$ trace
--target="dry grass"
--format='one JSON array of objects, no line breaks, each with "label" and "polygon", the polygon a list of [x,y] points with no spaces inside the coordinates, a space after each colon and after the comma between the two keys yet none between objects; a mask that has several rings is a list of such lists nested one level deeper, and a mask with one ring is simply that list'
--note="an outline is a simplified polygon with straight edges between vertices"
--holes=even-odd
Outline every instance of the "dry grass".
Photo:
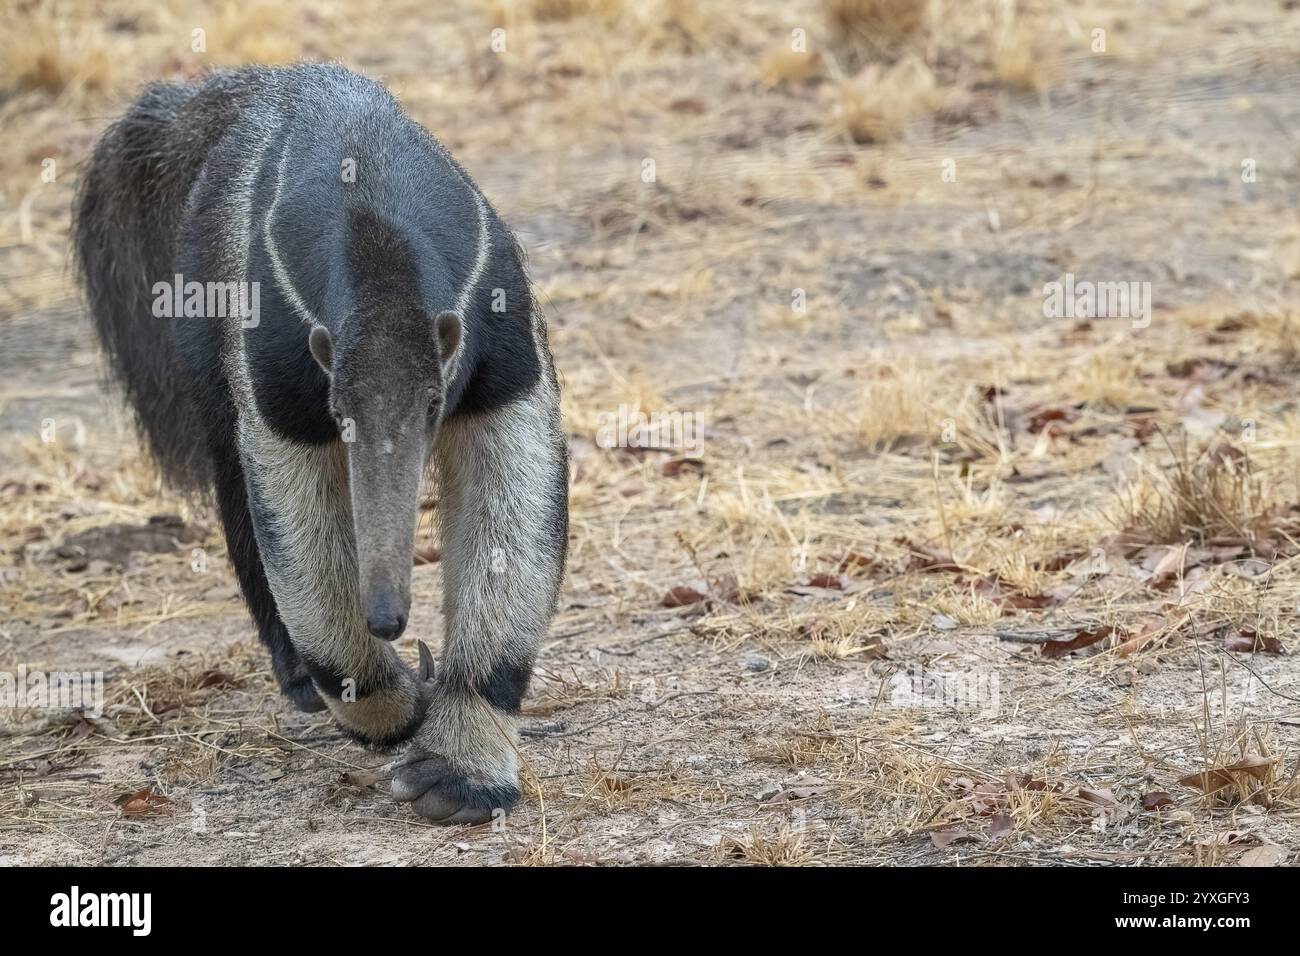
[{"label": "dry grass", "polygon": [[1036,42],[1035,32],[1023,23],[1017,23],[1008,28],[1004,28],[995,39],[992,57],[994,72],[999,82],[1014,90],[1038,92],[1047,88],[1055,80],[1053,63]]},{"label": "dry grass", "polygon": [[269,4],[250,6],[237,0],[227,0],[218,4],[212,18],[200,21],[200,28],[205,30],[208,59],[219,65],[236,65],[245,63],[282,64],[294,62],[303,56],[301,11],[287,5]]},{"label": "dry grass", "polygon": [[938,394],[938,378],[932,369],[922,369],[913,364],[899,367],[884,366],[863,388],[861,403],[856,415],[858,433],[865,444],[872,447],[884,446],[895,440],[909,438],[929,443],[939,438],[945,410]]},{"label": "dry grass", "polygon": [[0,76],[9,88],[22,92],[31,91],[74,99],[87,95],[104,94],[120,81],[116,57],[117,49],[110,41],[102,24],[85,21],[72,5],[45,0],[29,3],[18,3],[11,0],[0,10]]},{"label": "dry grass", "polygon": [[790,84],[806,83],[820,76],[824,69],[824,62],[820,54],[778,46],[765,51],[759,61],[758,68],[760,78],[765,87],[770,88]]},{"label": "dry grass", "polygon": [[934,113],[942,101],[933,73],[919,57],[909,56],[883,70],[870,68],[838,84],[836,90],[837,107],[831,118],[832,128],[841,131],[856,144],[871,144],[891,140],[900,135],[914,119]]},{"label": "dry grass", "polygon": [[1290,309],[1250,311],[1233,318],[1255,332],[1260,338],[1262,347],[1275,349],[1282,366],[1288,369],[1300,368],[1300,315]]},{"label": "dry grass", "polygon": [[[1297,563],[1290,538],[1300,489],[1294,221],[1266,189],[1239,204],[1219,180],[1240,163],[1240,142],[1289,156],[1287,105],[1267,96],[1269,65],[1292,62],[1264,4],[1189,12],[1165,3],[1126,38],[1124,4],[1101,3],[1094,18],[1144,56],[1093,64],[1068,8],[1052,2],[820,2],[732,4],[675,0],[456,0],[436,12],[407,0],[382,17],[358,0],[204,7],[119,1],[111,31],[88,4],[18,3],[6,7],[0,123],[20,134],[0,142],[0,324],[5,324],[3,480],[0,484],[0,661],[46,666],[85,660],[108,671],[107,725],[24,713],[0,732],[0,828],[40,861],[608,864],[681,861],[770,865],[852,862],[1236,863],[1247,845],[1294,842]],[[524,239],[560,369],[572,459],[569,581],[524,712],[526,802],[501,830],[435,832],[388,802],[380,759],[347,745],[324,718],[286,712],[234,594],[212,512],[165,495],[129,433],[105,409],[84,335],[63,264],[74,170],[102,124],[145,79],[188,79],[213,64],[292,59],[338,57],[391,83],[412,114],[446,140]],[[192,574],[186,550],[74,571],[56,552],[67,537],[161,513],[204,527],[212,572]],[[1041,285],[1063,274],[1161,276],[1152,326],[1042,320]],[[600,430],[619,409],[699,415],[704,449],[609,447]],[[998,712],[894,700],[897,675],[998,675]],[[174,827],[204,806],[221,841],[172,840],[166,816],[131,819],[114,800],[149,785],[170,802]],[[440,568],[417,567],[418,628],[437,644]],[[1211,116],[1222,128],[1192,151],[1177,133]],[[1212,793],[1179,781],[1245,763]],[[1051,645],[1110,628],[1104,640],[1062,654]],[[39,183],[39,160],[50,155],[69,173]],[[57,442],[32,437],[47,414],[59,422]],[[187,52],[193,28],[206,30],[208,53]],[[664,597],[678,586],[700,597],[680,607]],[[806,53],[792,45],[798,24],[810,26]],[[1142,810],[1151,792],[1169,792],[1170,804]]]},{"label": "dry grass", "polygon": [[872,61],[892,62],[923,41],[931,22],[931,0],[822,0],[823,15],[835,42],[849,64],[855,66]]},{"label": "dry grass", "polygon": [[738,859],[752,865],[772,867],[788,867],[808,865],[815,858],[811,848],[805,845],[805,836],[782,820],[772,832],[766,833],[756,828],[746,837],[740,838],[728,837],[720,848],[723,859]]},{"label": "dry grass", "polygon": [[580,17],[596,17],[613,18],[622,13],[624,6],[622,0],[532,0],[531,13],[538,21],[565,21]]},{"label": "dry grass", "polygon": [[626,12],[628,6],[621,0],[488,0],[483,4],[488,17],[496,24],[508,29],[530,21],[540,23],[564,23],[575,20],[592,19],[609,22],[616,20]]},{"label": "dry grass", "polygon": [[[1185,435],[1172,450],[1173,463],[1167,468],[1147,471],[1138,481],[1121,487],[1117,524],[1154,542],[1172,544],[1187,542],[1203,543],[1215,539],[1236,539],[1273,548],[1285,543],[1286,527],[1279,525],[1278,502],[1273,497],[1267,476],[1256,472],[1245,450],[1221,443],[1193,452]],[[1275,538],[1266,544],[1262,539]]]}]

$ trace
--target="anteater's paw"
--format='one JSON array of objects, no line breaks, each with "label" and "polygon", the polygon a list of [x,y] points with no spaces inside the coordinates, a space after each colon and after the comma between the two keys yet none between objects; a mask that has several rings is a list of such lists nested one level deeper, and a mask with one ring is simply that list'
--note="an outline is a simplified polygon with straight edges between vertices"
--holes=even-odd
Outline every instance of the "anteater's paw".
[{"label": "anteater's paw", "polygon": [[272,658],[273,672],[282,695],[292,703],[298,710],[309,713],[323,711],[327,705],[319,693],[308,671],[299,655],[287,644],[287,637],[284,642],[277,645],[273,643]]},{"label": "anteater's paw", "polygon": [[488,780],[459,772],[442,756],[418,754],[411,754],[396,773],[392,785],[392,794],[398,801],[410,803],[417,814],[433,822],[447,825],[484,823],[509,811],[520,798],[517,784]]},{"label": "anteater's paw", "polygon": [[283,694],[298,710],[308,713],[314,713],[326,710],[327,704],[317,690],[315,685],[310,676],[305,675],[296,678],[281,688]]}]

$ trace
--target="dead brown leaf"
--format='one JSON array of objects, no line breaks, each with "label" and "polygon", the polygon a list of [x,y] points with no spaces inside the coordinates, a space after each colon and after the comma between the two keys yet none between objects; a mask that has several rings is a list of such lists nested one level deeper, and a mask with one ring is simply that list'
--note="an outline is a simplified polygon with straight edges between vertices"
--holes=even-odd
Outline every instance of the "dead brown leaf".
[{"label": "dead brown leaf", "polygon": [[1115,629],[1107,624],[1090,630],[1079,630],[1074,637],[1066,640],[1051,640],[1040,645],[1040,656],[1049,659],[1054,659],[1066,656],[1074,651],[1089,647],[1111,636]]},{"label": "dead brown leaf", "polygon": [[661,466],[661,473],[664,477],[673,478],[685,473],[694,474],[702,474],[706,471],[704,459],[696,457],[680,456],[667,459]]},{"label": "dead brown leaf", "polygon": [[1165,791],[1151,791],[1142,796],[1141,804],[1143,811],[1154,811],[1175,805],[1175,801],[1169,793]]},{"label": "dead brown leaf", "polygon": [[906,570],[930,573],[959,572],[961,568],[950,553],[924,542],[918,542],[906,537],[897,537],[896,543],[906,548],[909,552]]},{"label": "dead brown leaf", "polygon": [[1009,835],[1016,830],[1013,818],[1008,813],[1002,812],[993,816],[989,825],[989,834],[1000,837]]},{"label": "dead brown leaf", "polygon": [[112,801],[120,808],[122,815],[141,816],[173,815],[175,811],[172,801],[149,785],[139,790],[120,795]]},{"label": "dead brown leaf", "polygon": [[1177,781],[1180,785],[1198,788],[1206,793],[1211,793],[1235,783],[1243,776],[1248,776],[1259,782],[1265,781],[1273,765],[1277,762],[1278,758],[1253,755],[1242,759],[1223,767],[1212,768],[1187,775]]},{"label": "dead brown leaf", "polygon": [[975,840],[977,835],[967,830],[956,827],[943,827],[932,831],[930,835],[933,846],[938,849],[943,849],[960,840]]},{"label": "dead brown leaf", "polygon": [[668,591],[661,602],[663,607],[677,607],[686,606],[708,600],[707,586],[701,581],[691,585],[679,585],[672,588]]},{"label": "dead brown leaf", "polygon": [[242,685],[242,681],[226,672],[216,669],[209,669],[201,674],[195,686],[200,689],[207,688],[236,688]]},{"label": "dead brown leaf", "polygon": [[1252,628],[1248,627],[1233,628],[1225,633],[1223,642],[1224,650],[1242,653],[1264,653],[1282,655],[1285,651],[1280,640],[1274,636],[1260,634]]}]

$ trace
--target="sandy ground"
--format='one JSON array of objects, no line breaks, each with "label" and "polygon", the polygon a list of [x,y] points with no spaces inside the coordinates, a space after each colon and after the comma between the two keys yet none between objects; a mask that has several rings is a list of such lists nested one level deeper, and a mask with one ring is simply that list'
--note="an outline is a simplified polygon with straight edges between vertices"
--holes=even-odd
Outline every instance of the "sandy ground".
[{"label": "sandy ground", "polygon": [[[524,711],[525,801],[511,817],[477,829],[430,827],[386,795],[385,761],[280,700],[228,569],[212,512],[160,490],[103,375],[64,263],[67,213],[77,165],[105,120],[150,70],[185,76],[193,64],[162,49],[197,17],[182,5],[103,32],[104,48],[149,50],[94,90],[26,91],[0,103],[24,142],[8,146],[0,271],[0,669],[104,671],[105,712],[0,711],[0,862],[100,864],[1258,864],[1293,863],[1300,825],[1296,506],[1300,157],[1299,12],[1274,3],[1245,4],[1230,17],[1209,4],[1157,4],[1141,24],[1121,5],[1021,4],[1021,23],[1039,38],[1027,76],[1010,54],[976,54],[959,16],[919,40],[938,93],[880,142],[857,142],[842,122],[844,83],[890,83],[828,46],[806,78],[772,79],[769,54],[803,23],[823,50],[818,4],[662,5],[633,14],[610,2],[558,20],[468,2],[397,31],[341,3],[270,13],[263,39],[292,21],[290,49],[234,49],[229,60],[333,55],[389,81],[413,113],[451,146],[520,235],[548,310],[571,439],[573,529],[568,581]],[[1151,284],[1150,317],[1045,317],[1044,286],[1064,277]],[[700,448],[604,448],[602,428],[625,405],[701,424]],[[401,649],[441,639],[437,563],[416,567],[413,618]],[[511,54],[489,52],[495,23],[507,23]],[[47,155],[70,171],[32,188]],[[1092,26],[1108,29],[1108,52],[1090,51]]]}]

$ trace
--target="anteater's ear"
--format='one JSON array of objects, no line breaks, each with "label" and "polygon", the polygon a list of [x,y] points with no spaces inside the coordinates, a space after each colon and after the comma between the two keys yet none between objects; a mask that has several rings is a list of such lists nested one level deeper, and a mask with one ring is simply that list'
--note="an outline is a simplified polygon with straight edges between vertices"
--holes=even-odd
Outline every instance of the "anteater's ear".
[{"label": "anteater's ear", "polygon": [[463,323],[461,317],[455,312],[448,310],[438,314],[435,320],[435,324],[438,340],[442,365],[446,367],[455,356],[456,352],[460,345],[463,331]]},{"label": "anteater's ear", "polygon": [[309,347],[312,354],[323,370],[328,374],[332,372],[333,350],[333,344],[332,337],[328,330],[322,325],[317,324],[312,327],[309,336]]}]

